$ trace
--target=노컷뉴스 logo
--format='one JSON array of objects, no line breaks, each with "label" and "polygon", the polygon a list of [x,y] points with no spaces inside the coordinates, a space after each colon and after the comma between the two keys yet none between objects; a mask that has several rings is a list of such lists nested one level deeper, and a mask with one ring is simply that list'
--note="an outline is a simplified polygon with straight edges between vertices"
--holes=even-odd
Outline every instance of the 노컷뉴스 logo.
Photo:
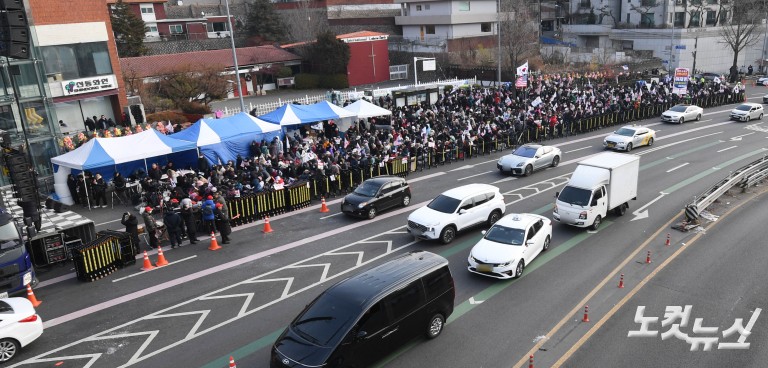
[{"label": "\ub178\ucef7\ub274\uc2a4 logo", "polygon": [[[743,318],[736,318],[732,326],[722,332],[723,341],[734,335],[739,335],[735,342],[719,342],[718,327],[711,327],[703,326],[703,318],[695,318],[691,330],[692,334],[699,334],[704,336],[690,336],[679,328],[688,328],[692,306],[686,304],[684,307],[678,306],[666,306],[663,320],[661,324],[661,328],[668,328],[668,330],[661,333],[661,339],[666,340],[675,337],[686,342],[691,345],[690,351],[698,351],[700,346],[703,346],[703,351],[710,351],[716,342],[718,350],[749,349],[750,343],[746,341],[762,310],[756,307],[745,327]],[[645,306],[638,306],[633,321],[641,325],[639,330],[629,330],[627,337],[656,337],[660,331],[651,330],[651,325],[658,323],[660,317],[644,317]]]}]

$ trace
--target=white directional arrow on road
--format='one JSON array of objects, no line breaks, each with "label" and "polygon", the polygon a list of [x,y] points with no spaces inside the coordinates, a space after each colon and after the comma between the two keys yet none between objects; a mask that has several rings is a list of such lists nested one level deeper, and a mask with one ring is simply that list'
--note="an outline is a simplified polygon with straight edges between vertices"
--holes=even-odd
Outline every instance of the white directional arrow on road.
[{"label": "white directional arrow on road", "polygon": [[632,213],[635,217],[630,221],[633,221],[646,218],[649,216],[647,209],[648,207],[665,196],[669,194],[670,193],[660,192],[660,195],[655,198],[640,208],[636,210]]},{"label": "white directional arrow on road", "polygon": [[453,172],[455,171],[469,169],[475,166],[473,165],[466,165],[461,167],[460,167],[450,170],[449,171],[449,172]]},{"label": "white directional arrow on road", "polygon": [[479,300],[475,300],[474,297],[470,297],[469,301],[470,303],[470,304],[474,305],[483,303],[485,301]]}]

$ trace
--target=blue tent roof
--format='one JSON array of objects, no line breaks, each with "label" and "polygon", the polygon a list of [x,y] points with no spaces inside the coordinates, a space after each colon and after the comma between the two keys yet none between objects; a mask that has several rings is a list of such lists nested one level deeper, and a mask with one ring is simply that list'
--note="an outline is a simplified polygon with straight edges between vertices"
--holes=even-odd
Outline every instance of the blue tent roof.
[{"label": "blue tent roof", "polygon": [[309,117],[308,117],[304,111],[297,108],[300,105],[286,104],[271,112],[260,116],[258,118],[271,123],[278,124],[282,126],[298,125],[304,123],[315,122]]}]

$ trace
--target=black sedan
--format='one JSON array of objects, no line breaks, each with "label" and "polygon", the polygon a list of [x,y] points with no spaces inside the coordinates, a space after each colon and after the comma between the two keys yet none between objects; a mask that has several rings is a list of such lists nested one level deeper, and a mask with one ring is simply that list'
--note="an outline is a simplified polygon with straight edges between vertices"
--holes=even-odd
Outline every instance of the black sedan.
[{"label": "black sedan", "polygon": [[411,192],[408,183],[402,178],[394,176],[381,176],[366,180],[351,193],[344,197],[341,203],[341,211],[349,215],[371,219],[375,217],[379,211],[398,206],[408,206],[411,199]]}]

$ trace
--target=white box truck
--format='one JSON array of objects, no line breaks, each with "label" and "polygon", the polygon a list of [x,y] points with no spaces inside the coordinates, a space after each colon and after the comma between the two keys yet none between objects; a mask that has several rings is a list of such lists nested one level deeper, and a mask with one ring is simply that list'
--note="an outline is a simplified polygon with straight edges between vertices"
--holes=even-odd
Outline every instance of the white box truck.
[{"label": "white box truck", "polygon": [[554,220],[562,223],[579,227],[589,227],[593,230],[597,229],[610,210],[621,217],[627,211],[629,200],[635,200],[637,196],[639,165],[640,157],[636,155],[610,152],[605,152],[579,162],[569,181],[561,192],[555,193],[556,201],[553,213]]}]

